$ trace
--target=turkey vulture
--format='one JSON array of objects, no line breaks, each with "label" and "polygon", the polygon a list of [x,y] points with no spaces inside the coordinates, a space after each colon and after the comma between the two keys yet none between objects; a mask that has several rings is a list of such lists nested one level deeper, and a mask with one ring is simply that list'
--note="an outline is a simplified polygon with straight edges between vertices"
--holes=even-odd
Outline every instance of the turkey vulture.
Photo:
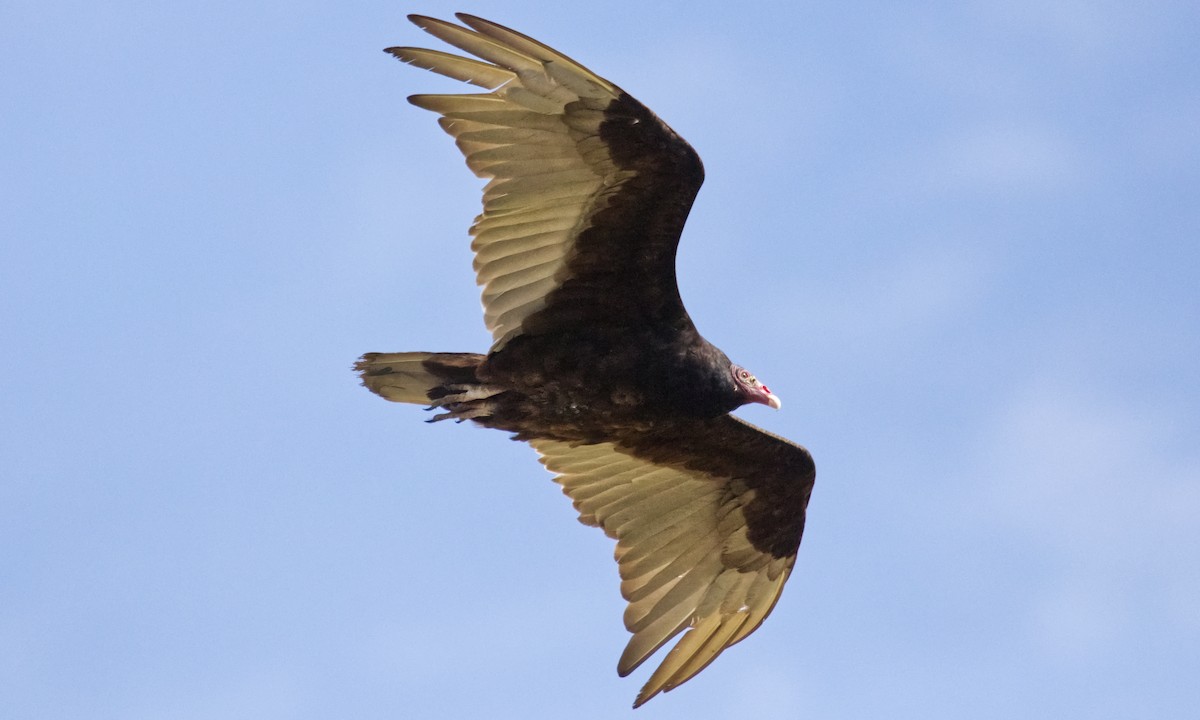
[{"label": "turkey vulture", "polygon": [[686,629],[640,692],[633,707],[692,678],[725,649],[752,633],[772,610],[796,560],[816,471],[808,450],[728,414],[752,401],[779,408],[780,400],[758,379],[700,336],[682,304],[675,278],[675,248],[704,173],[697,153],[650,110],[616,86],[542,43],[500,25],[466,14],[457,14],[464,26],[422,16],[409,16],[419,28],[480,60],[427,49],[395,47],[386,50],[406,63],[483,88],[487,93],[414,95],[409,102],[440,114],[439,125],[455,139],[471,170],[486,179],[482,210],[470,230],[486,325],[494,339],[487,354],[430,352],[367,353],[354,365],[365,387],[389,400],[426,405],[438,411],[431,421],[452,419],[503,430],[532,445],[585,522],[615,539],[627,629],[633,634],[617,666],[623,677]]}]

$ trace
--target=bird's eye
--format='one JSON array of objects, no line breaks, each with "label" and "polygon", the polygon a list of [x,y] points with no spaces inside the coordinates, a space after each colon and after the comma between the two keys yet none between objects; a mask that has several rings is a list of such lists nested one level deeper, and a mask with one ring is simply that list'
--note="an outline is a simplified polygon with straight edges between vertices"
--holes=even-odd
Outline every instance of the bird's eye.
[{"label": "bird's eye", "polygon": [[741,378],[744,380],[748,380],[750,376],[748,372],[743,370],[740,374]]}]

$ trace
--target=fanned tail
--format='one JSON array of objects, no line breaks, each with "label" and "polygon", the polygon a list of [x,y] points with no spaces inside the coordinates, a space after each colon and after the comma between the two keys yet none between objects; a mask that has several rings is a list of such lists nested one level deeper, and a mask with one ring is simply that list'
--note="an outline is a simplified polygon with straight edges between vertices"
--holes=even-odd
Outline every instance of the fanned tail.
[{"label": "fanned tail", "polygon": [[363,355],[354,366],[366,388],[388,400],[424,405],[430,408],[440,408],[446,411],[435,416],[432,421],[450,418],[461,420],[479,418],[490,414],[491,406],[490,400],[501,389],[481,383],[476,371],[484,359],[484,355],[473,353],[450,353],[406,352],[402,353],[368,353]]}]

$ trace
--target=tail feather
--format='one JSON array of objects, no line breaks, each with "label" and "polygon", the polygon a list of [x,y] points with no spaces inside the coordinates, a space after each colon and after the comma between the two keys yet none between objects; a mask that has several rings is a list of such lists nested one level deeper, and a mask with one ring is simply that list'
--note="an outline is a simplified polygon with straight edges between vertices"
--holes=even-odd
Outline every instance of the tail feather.
[{"label": "tail feather", "polygon": [[363,355],[353,367],[359,373],[363,385],[373,392],[391,401],[429,405],[447,393],[445,386],[474,384],[479,382],[475,371],[485,356],[474,353],[451,353],[406,352],[402,353],[368,353]]}]

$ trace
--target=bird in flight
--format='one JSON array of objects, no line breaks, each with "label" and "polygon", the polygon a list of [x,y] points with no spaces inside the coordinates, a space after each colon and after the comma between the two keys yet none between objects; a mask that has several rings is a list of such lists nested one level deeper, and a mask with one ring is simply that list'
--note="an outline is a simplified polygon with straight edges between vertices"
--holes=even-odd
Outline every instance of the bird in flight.
[{"label": "bird in flight", "polygon": [[674,262],[681,231],[704,176],[700,159],[692,147],[646,107],[612,83],[536,40],[485,19],[459,13],[460,25],[414,14],[413,24],[474,58],[429,49],[394,47],[386,51],[406,63],[483,88],[483,93],[413,95],[409,102],[439,114],[438,122],[455,140],[474,174],[486,179],[482,211],[470,228],[475,270],[492,345],[486,354],[451,352],[366,353],[354,366],[366,388],[388,400],[428,406],[438,412],[432,420],[454,419],[504,431],[532,445],[587,525],[597,526],[615,540],[626,629],[633,634],[617,665],[625,677],[665,644],[683,633],[638,694],[634,708],[690,679],[726,649],[756,630],[775,605],[796,560],[816,470],[808,450],[729,414],[746,403],[782,404],[767,386],[700,335],[681,302]]}]

